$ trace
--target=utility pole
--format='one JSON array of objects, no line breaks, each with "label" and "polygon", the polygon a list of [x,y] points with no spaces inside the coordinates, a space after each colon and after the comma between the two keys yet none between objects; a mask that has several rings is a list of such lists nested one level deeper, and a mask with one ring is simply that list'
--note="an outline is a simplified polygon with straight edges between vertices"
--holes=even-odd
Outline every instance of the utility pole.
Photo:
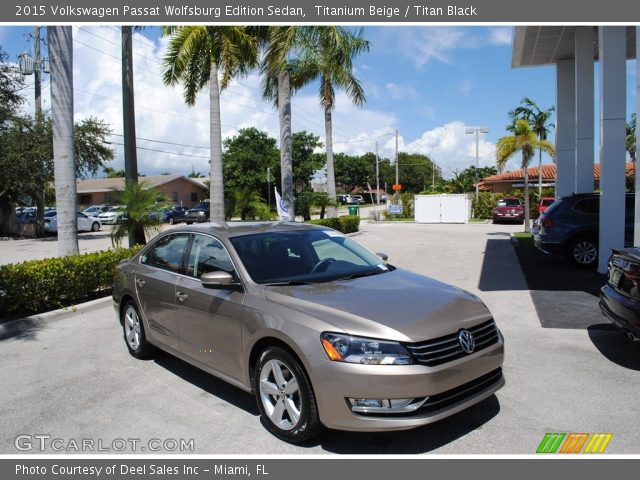
[{"label": "utility pole", "polygon": [[[42,78],[41,59],[40,36],[40,26],[34,26],[34,64],[35,62],[34,77],[35,107],[35,114],[36,128],[40,129],[42,122],[42,105],[41,88]],[[43,185],[41,194],[36,199],[36,237],[44,237],[44,214],[46,190],[45,185]]]},{"label": "utility pole", "polygon": [[479,196],[479,133],[488,133],[489,129],[485,127],[468,127],[464,130],[466,134],[471,134],[475,133],[475,146],[476,154],[475,177],[475,197],[477,203]]},{"label": "utility pole", "polygon": [[267,179],[268,189],[267,187],[268,193],[268,202],[269,210],[271,210],[271,202],[270,183],[270,167],[267,167]]},{"label": "utility pole", "polygon": [[375,144],[376,148],[376,202],[379,206],[380,202],[380,196],[379,191],[380,187],[379,182],[379,156],[378,147],[378,143],[377,140]]},{"label": "utility pole", "polygon": [[398,130],[396,130],[395,133],[395,180],[397,186],[399,184],[399,180],[398,159]]}]

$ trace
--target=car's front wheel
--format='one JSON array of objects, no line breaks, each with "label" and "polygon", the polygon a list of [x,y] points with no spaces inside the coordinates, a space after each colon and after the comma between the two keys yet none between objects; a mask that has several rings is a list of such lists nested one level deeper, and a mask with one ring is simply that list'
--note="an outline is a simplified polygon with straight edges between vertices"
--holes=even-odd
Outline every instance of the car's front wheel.
[{"label": "car's front wheel", "polygon": [[301,443],[319,434],[323,428],[319,418],[315,396],[309,380],[304,370],[298,361],[286,351],[277,347],[268,347],[261,355],[254,373],[253,384],[258,405],[265,425],[269,431],[280,439],[293,443]]},{"label": "car's front wheel", "polygon": [[147,340],[143,323],[138,309],[135,303],[130,299],[122,309],[121,320],[123,327],[124,338],[128,349],[131,355],[137,358],[146,358],[152,354],[155,349]]},{"label": "car's front wheel", "polygon": [[173,217],[169,217],[168,219],[168,223],[171,225],[172,225],[176,222],[175,221]]},{"label": "car's front wheel", "polygon": [[595,266],[598,258],[598,247],[597,243],[594,239],[586,237],[579,237],[571,242],[568,251],[568,256],[572,262],[580,266],[587,267],[591,267]]}]

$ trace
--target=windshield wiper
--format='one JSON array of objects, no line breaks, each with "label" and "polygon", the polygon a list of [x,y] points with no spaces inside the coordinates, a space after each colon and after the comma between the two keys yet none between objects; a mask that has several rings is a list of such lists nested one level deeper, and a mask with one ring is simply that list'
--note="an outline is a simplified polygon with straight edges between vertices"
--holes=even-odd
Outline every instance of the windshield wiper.
[{"label": "windshield wiper", "polygon": [[374,269],[376,270],[369,270],[358,272],[342,277],[337,278],[336,280],[345,280],[359,278],[364,277],[381,274],[386,272],[389,270]]},{"label": "windshield wiper", "polygon": [[292,281],[285,281],[266,283],[262,285],[267,286],[291,286],[306,285],[310,285],[314,282],[309,282],[294,280],[290,280]]}]

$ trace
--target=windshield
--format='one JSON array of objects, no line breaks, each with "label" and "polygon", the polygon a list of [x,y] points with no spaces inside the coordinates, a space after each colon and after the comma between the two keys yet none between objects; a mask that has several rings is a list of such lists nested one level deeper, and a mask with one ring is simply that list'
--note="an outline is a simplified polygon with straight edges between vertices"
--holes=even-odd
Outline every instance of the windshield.
[{"label": "windshield", "polygon": [[333,230],[313,230],[274,232],[245,235],[231,238],[231,242],[252,279],[257,283],[275,285],[325,282],[384,273],[394,268],[387,265],[377,256],[342,234]]},{"label": "windshield", "polygon": [[500,199],[498,202],[497,206],[502,206],[500,207],[507,206],[520,206],[520,201],[517,199]]}]

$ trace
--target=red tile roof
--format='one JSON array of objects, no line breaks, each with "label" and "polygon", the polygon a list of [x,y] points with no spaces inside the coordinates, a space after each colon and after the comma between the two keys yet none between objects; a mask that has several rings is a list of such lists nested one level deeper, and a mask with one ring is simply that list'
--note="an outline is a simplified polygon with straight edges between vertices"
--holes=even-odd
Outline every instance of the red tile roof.
[{"label": "red tile roof", "polygon": [[[524,169],[513,171],[487,177],[482,180],[481,184],[507,182],[522,181],[524,177]],[[556,180],[556,164],[546,164],[542,166],[542,176],[543,180]],[[529,178],[538,178],[538,166],[528,168]],[[626,176],[633,176],[634,164],[629,161],[626,165]],[[594,179],[599,180],[600,176],[600,164],[596,163],[594,166]]]}]

